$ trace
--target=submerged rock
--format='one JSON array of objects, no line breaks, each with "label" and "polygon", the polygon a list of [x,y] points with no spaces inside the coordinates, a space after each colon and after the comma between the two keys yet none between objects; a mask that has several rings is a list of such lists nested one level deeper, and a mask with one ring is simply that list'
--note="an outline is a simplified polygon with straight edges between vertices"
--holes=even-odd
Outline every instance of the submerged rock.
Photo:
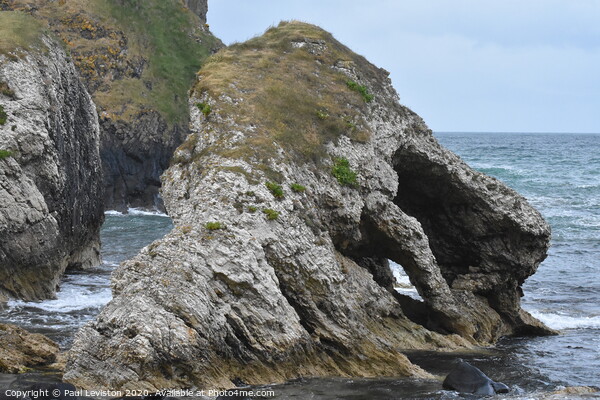
[{"label": "submerged rock", "polygon": [[28,332],[21,328],[12,325],[4,324],[0,324],[0,372],[12,374],[25,372],[31,368],[53,363],[56,359],[59,352],[59,346],[51,340],[40,334],[33,334]]},{"label": "submerged rock", "polygon": [[8,38],[16,38],[13,48],[2,47],[0,54],[0,104],[6,115],[6,121],[0,125],[0,296],[32,300],[51,298],[56,291],[60,277],[66,268],[85,268],[99,263],[99,229],[103,220],[102,181],[99,153],[99,127],[94,104],[61,45],[43,34],[41,27],[32,17],[16,12],[0,12],[0,23],[6,31],[13,29],[19,33],[6,34]]},{"label": "submerged rock", "polygon": [[[401,353],[407,349],[449,349],[493,342],[502,335],[552,332],[519,307],[520,286],[545,257],[550,233],[547,224],[525,199],[496,180],[471,169],[455,155],[439,145],[421,118],[400,104],[386,72],[370,64],[315,26],[293,22],[268,30],[264,36],[227,48],[211,58],[200,72],[191,97],[192,133],[178,150],[163,178],[163,198],[175,225],[172,232],[120,266],[112,277],[113,299],[95,320],[77,332],[64,379],[86,388],[231,387],[234,376],[252,384],[285,380],[300,376],[428,376]],[[424,301],[418,303],[395,292],[388,258],[402,265]]]}]

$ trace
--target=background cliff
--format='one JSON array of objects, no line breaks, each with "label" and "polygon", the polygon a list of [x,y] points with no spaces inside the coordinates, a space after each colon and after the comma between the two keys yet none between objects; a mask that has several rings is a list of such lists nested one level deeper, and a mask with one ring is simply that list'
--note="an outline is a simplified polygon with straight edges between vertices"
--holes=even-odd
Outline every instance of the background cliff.
[{"label": "background cliff", "polygon": [[101,130],[101,153],[105,192],[105,208],[125,210],[127,206],[162,207],[158,197],[159,179],[175,149],[189,134],[188,91],[203,60],[215,49],[221,46],[221,42],[210,34],[206,22],[207,0],[82,0],[56,1],[0,0],[0,9],[21,10],[34,16],[65,42],[66,47],[97,106]]},{"label": "background cliff", "polygon": [[[498,181],[473,170],[437,142],[420,117],[401,105],[386,73],[344,47],[325,31],[310,25],[292,22],[268,30],[263,36],[228,47],[210,58],[200,72],[190,100],[192,133],[174,155],[171,166],[163,176],[163,197],[176,226],[166,237],[143,249],[137,257],[121,265],[112,276],[113,299],[95,321],[78,331],[64,378],[87,388],[230,387],[235,376],[253,384],[307,375],[368,376],[395,375],[427,376],[401,353],[407,349],[444,349],[490,343],[503,335],[552,332],[519,308],[520,286],[545,257],[549,236],[548,225],[526,200]],[[387,259],[402,265],[424,301],[417,301],[396,293]]]},{"label": "background cliff", "polygon": [[20,12],[0,12],[0,294],[30,300],[42,299],[52,297],[58,285],[59,279],[66,268],[83,268],[99,263],[99,229],[103,220],[101,167],[99,153],[99,127],[95,107],[73,64],[66,54],[62,45],[45,32],[42,25],[32,17]]}]

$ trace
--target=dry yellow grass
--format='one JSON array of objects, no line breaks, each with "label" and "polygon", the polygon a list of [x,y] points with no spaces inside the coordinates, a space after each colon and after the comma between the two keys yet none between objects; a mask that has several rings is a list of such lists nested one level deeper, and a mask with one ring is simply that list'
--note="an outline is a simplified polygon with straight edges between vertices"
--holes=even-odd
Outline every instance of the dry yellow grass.
[{"label": "dry yellow grass", "polygon": [[232,117],[240,124],[252,123],[257,127],[252,134],[248,134],[246,140],[232,147],[215,145],[209,152],[215,152],[227,157],[244,159],[256,165],[265,165],[274,156],[276,144],[285,150],[288,156],[302,163],[318,164],[326,157],[325,144],[345,135],[354,140],[363,141],[368,139],[369,133],[362,116],[367,106],[359,93],[348,88],[348,77],[332,66],[341,61],[375,70],[368,62],[342,45],[327,32],[315,26],[298,22],[283,22],[278,27],[267,30],[264,35],[231,46],[210,57],[200,72],[192,93],[200,99],[206,92],[215,99],[224,94],[235,99],[244,99],[236,105],[219,101],[212,109],[212,113],[226,117]]}]

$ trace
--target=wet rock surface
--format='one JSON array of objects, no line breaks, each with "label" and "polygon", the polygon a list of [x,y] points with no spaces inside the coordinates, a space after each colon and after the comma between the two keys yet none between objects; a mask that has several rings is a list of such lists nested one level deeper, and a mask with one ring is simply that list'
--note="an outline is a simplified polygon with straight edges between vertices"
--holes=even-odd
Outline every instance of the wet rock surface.
[{"label": "wet rock surface", "polygon": [[486,396],[490,396],[499,393],[509,393],[509,388],[504,384],[499,382],[495,382],[483,373],[482,371],[468,363],[461,360],[445,378],[443,384],[444,389],[457,391],[461,393],[466,393]]},{"label": "wet rock surface", "polygon": [[[437,143],[420,117],[401,105],[384,70],[378,69],[315,26],[293,22],[271,29],[263,36],[221,51],[201,70],[190,100],[192,134],[176,152],[171,166],[163,176],[163,192],[166,207],[176,226],[172,232],[117,268],[112,283],[114,297],[96,320],[79,330],[66,368],[65,379],[79,386],[93,388],[232,387],[234,377],[252,384],[280,381],[300,376],[430,376],[401,353],[410,349],[446,350],[493,342],[503,335],[553,333],[519,307],[520,286],[545,257],[550,231],[543,218],[522,197],[494,179],[473,170]],[[424,301],[415,304],[394,291],[387,263],[388,258],[402,265]]]},{"label": "wet rock surface", "polygon": [[99,263],[99,230],[103,220],[102,181],[99,152],[99,126],[94,104],[62,47],[54,40],[44,37],[37,48],[8,55],[0,55],[0,81],[8,88],[0,94],[0,103],[7,115],[6,123],[0,125],[0,149],[4,152],[0,158],[0,296],[32,300],[51,298],[57,289],[60,277],[66,268],[87,268]]}]

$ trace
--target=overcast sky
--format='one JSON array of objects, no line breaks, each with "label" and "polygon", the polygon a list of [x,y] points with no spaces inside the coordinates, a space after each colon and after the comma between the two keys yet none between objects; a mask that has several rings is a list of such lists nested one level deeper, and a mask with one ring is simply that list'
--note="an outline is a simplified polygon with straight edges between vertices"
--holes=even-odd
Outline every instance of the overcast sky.
[{"label": "overcast sky", "polygon": [[388,70],[403,103],[421,115],[434,131],[571,132],[600,132],[600,0],[314,0],[209,0],[208,22],[212,31],[226,43],[242,41],[261,33],[281,20],[296,19],[316,24],[333,33],[336,38],[375,64]]}]

